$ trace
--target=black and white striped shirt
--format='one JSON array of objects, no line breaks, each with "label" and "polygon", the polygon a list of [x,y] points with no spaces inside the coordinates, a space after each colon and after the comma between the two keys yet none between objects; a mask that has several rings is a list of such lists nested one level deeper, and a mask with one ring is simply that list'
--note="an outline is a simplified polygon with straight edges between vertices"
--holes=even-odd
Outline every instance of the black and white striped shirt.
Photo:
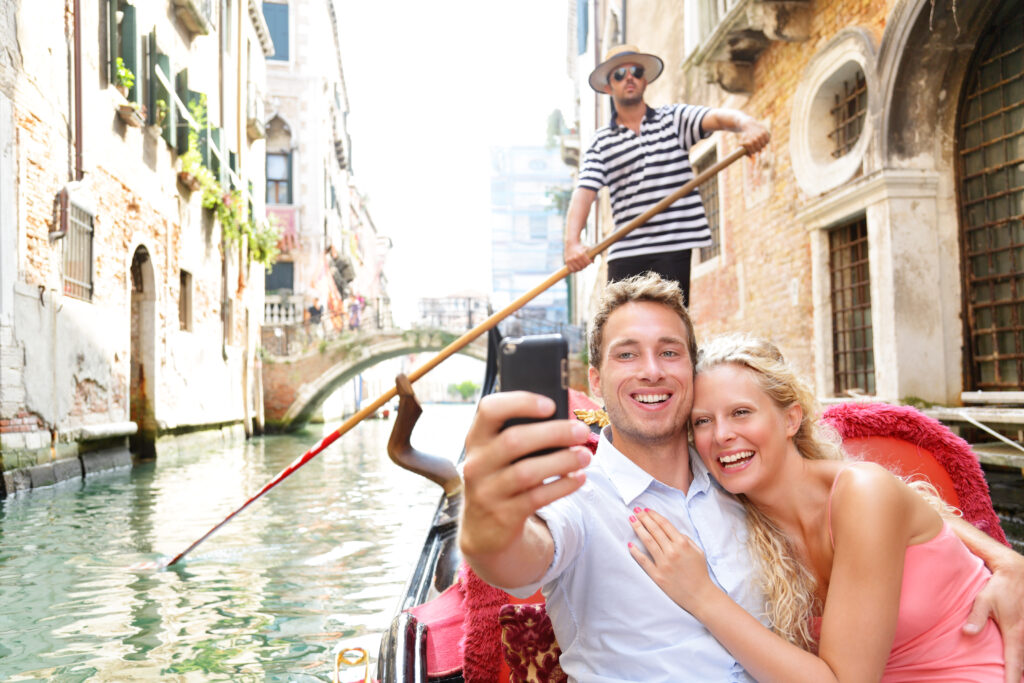
[{"label": "black and white striped shirt", "polygon": [[[711,134],[702,127],[703,118],[711,109],[703,106],[676,104],[656,108],[648,107],[638,135],[625,126],[619,126],[613,117],[610,125],[599,129],[584,155],[577,186],[597,191],[604,186],[609,186],[614,220],[617,227],[621,227],[693,178],[688,151],[697,141]],[[696,189],[610,247],[608,259],[612,259],[685,250],[711,245],[711,237],[700,195]]]}]

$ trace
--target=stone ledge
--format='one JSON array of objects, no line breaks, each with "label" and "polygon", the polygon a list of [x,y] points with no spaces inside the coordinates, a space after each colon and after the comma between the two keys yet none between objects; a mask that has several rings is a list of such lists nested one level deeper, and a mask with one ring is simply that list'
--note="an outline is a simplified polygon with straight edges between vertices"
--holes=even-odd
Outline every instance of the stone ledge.
[{"label": "stone ledge", "polygon": [[132,466],[132,455],[126,447],[120,447],[85,453],[80,456],[84,472],[86,477],[92,474],[103,471]]}]

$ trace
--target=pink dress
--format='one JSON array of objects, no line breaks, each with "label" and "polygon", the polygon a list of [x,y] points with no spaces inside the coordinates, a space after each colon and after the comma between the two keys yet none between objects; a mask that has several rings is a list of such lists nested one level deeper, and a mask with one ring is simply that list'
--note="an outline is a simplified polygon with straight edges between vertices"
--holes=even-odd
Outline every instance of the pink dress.
[{"label": "pink dress", "polygon": [[[980,683],[986,681],[1001,683],[1004,679],[1003,642],[997,626],[990,618],[981,633],[972,636],[964,634],[962,630],[977,594],[992,576],[981,560],[970,552],[945,521],[938,535],[923,543],[907,546],[894,641],[881,681],[889,683],[932,681]],[[831,536],[831,493],[828,508],[829,530]]]}]

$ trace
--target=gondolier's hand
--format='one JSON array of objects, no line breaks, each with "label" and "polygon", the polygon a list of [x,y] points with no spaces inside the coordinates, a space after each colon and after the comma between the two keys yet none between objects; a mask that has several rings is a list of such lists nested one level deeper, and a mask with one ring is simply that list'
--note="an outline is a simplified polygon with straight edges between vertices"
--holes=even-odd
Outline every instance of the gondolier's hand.
[{"label": "gondolier's hand", "polygon": [[989,617],[993,618],[999,628],[1003,638],[1005,663],[1005,683],[1021,683],[1024,667],[1024,557],[1003,547],[998,563],[991,558],[985,558],[994,574],[977,597],[964,629],[965,633],[976,633],[980,631]]},{"label": "gondolier's hand", "polygon": [[739,143],[746,149],[748,154],[752,155],[758,153],[767,145],[770,140],[771,136],[767,128],[754,118],[749,116],[743,119],[739,133]]},{"label": "gondolier's hand", "polygon": [[564,251],[565,263],[570,272],[577,272],[583,269],[592,263],[593,259],[587,254],[587,249],[581,242],[574,240],[567,240]]},{"label": "gondolier's hand", "polygon": [[[587,426],[578,420],[557,420],[502,428],[506,421],[515,417],[545,417],[551,415],[555,406],[549,398],[526,392],[503,392],[482,398],[466,440],[466,453],[463,467],[464,497],[459,533],[460,549],[469,563],[485,581],[506,587],[522,586],[538,579],[550,562],[554,544],[546,526],[533,514],[543,506],[578,489],[585,479],[580,470],[590,463],[590,451],[584,446],[589,434]],[[560,448],[553,453],[516,460],[544,448]]]}]

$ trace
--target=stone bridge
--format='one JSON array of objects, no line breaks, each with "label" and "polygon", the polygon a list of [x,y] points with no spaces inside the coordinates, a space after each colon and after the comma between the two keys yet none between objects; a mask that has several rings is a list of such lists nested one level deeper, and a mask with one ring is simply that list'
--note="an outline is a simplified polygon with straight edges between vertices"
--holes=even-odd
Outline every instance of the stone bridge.
[{"label": "stone bridge", "polygon": [[[359,332],[351,333],[322,343],[298,354],[286,356],[265,355],[262,362],[262,374],[266,428],[270,431],[288,431],[298,428],[309,420],[318,406],[337,389],[366,369],[384,360],[406,354],[441,350],[457,339],[459,335],[437,329],[405,330]],[[487,335],[483,334],[459,352],[481,360],[486,360]]]}]

